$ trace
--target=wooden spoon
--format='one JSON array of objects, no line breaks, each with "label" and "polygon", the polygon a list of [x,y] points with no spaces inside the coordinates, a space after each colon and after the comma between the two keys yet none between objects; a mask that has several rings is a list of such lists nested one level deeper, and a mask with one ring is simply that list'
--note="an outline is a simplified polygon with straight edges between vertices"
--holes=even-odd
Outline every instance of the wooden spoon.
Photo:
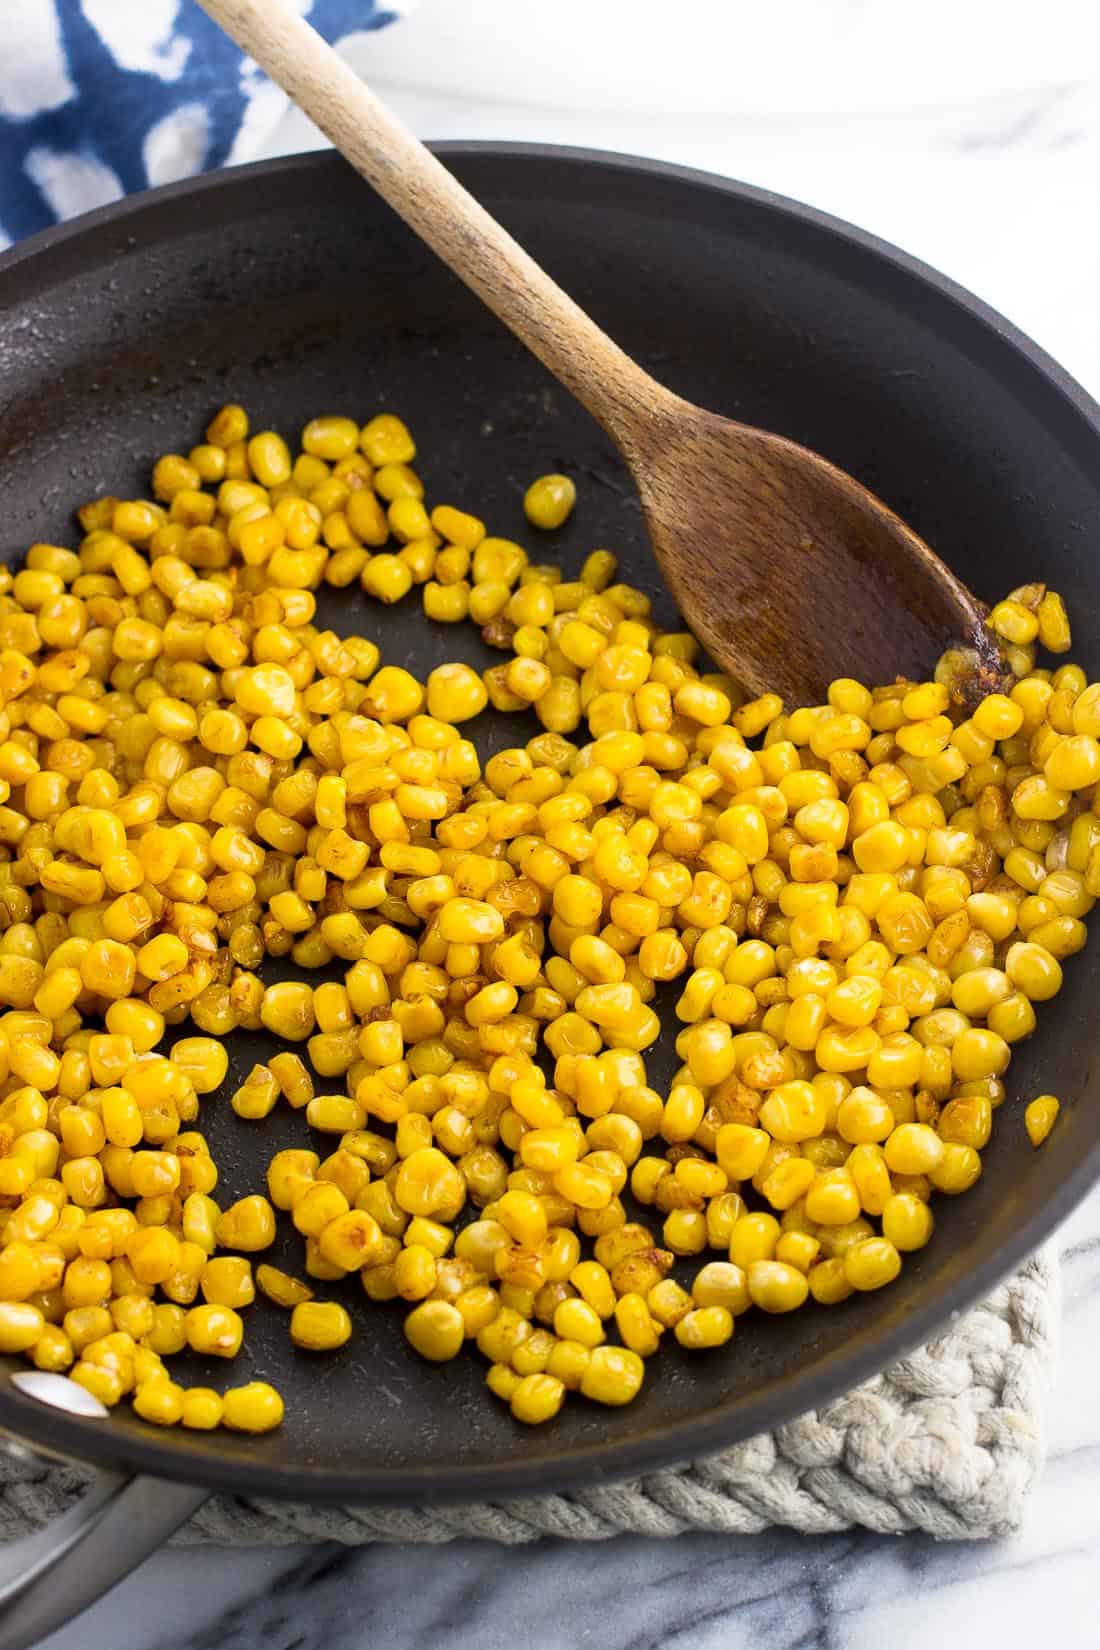
[{"label": "wooden spoon", "polygon": [[830,679],[849,674],[869,683],[891,682],[898,673],[926,677],[946,646],[969,647],[978,654],[966,697],[1000,684],[997,648],[982,622],[983,607],[917,535],[867,489],[816,454],[772,433],[720,417],[677,396],[649,376],[605,334],[366,87],[357,75],[284,0],[199,0],[207,12],[300,106],[403,219],[585,406],[614,440],[633,474],[660,569],[684,616],[715,662],[753,692],[776,691],[793,704],[819,701]]}]

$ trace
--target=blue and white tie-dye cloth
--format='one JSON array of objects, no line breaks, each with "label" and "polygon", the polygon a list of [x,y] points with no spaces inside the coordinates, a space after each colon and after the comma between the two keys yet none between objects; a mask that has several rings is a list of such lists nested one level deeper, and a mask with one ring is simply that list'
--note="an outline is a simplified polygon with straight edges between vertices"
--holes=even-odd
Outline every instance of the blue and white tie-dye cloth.
[{"label": "blue and white tie-dye cloth", "polygon": [[[285,100],[192,0],[0,0],[0,247],[55,222],[135,191],[254,157],[285,112]],[[295,0],[296,8],[333,42],[392,21],[398,6],[386,0]]]}]

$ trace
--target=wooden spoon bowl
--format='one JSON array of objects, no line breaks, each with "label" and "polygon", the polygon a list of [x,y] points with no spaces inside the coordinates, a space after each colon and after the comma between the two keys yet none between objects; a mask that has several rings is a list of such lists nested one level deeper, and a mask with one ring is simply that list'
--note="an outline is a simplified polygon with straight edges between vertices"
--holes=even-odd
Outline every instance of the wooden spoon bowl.
[{"label": "wooden spoon bowl", "polygon": [[655,554],[675,599],[709,654],[752,692],[776,691],[791,704],[820,700],[832,678],[849,675],[871,684],[891,682],[896,675],[927,676],[947,645],[974,650],[974,666],[957,693],[966,701],[1003,685],[998,649],[983,621],[984,607],[902,520],[845,472],[791,441],[676,400],[665,417],[640,417],[619,439],[639,489]]}]

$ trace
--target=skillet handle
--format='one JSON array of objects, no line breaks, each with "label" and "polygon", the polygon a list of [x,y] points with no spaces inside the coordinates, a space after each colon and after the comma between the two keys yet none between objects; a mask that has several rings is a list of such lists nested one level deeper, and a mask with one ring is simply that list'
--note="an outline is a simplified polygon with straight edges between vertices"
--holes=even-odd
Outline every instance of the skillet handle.
[{"label": "skillet handle", "polygon": [[99,1471],[80,1500],[62,1516],[36,1532],[0,1548],[0,1650],[27,1650],[80,1614],[97,1599],[123,1580],[202,1505],[210,1491],[149,1478]]}]

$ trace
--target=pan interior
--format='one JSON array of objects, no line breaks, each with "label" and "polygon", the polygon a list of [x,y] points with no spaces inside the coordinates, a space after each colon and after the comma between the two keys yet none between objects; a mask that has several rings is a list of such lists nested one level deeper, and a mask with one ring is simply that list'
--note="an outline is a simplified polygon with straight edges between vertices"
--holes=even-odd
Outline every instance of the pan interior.
[{"label": "pan interior", "polygon": [[[245,402],[255,422],[293,435],[315,413],[397,411],[415,432],[430,498],[469,509],[570,573],[592,547],[610,546],[669,622],[627,474],[602,432],[337,159],[317,157],[237,173],[134,203],[0,266],[0,555],[14,562],[32,541],[73,542],[72,508],[98,492],[142,493],[154,455],[191,446],[222,401]],[[1100,663],[1100,564],[1092,549],[1100,502],[1100,446],[1094,408],[948,289],[816,219],[744,191],[665,170],[556,153],[455,149],[450,160],[465,182],[631,354],[682,395],[811,445],[877,491],[987,600],[1028,579],[1045,578],[1065,594],[1078,633],[1074,656],[1094,672]],[[348,1284],[357,1332],[344,1352],[314,1359],[290,1348],[284,1314],[257,1304],[232,1379],[271,1378],[288,1399],[283,1430],[258,1440],[154,1434],[122,1406],[107,1423],[59,1423],[50,1435],[83,1454],[266,1493],[415,1498],[489,1488],[512,1495],[685,1456],[749,1434],[835,1394],[934,1324],[1038,1239],[1086,1182],[1097,1154],[1096,957],[1089,951],[1069,963],[1064,993],[1043,1011],[1039,1035],[1017,1054],[980,1185],[964,1198],[937,1202],[937,1235],[885,1295],[740,1325],[733,1349],[691,1359],[673,1347],[660,1355],[641,1398],[623,1413],[575,1402],[537,1434],[519,1428],[483,1388],[484,1363],[472,1354],[442,1368],[420,1363],[403,1344],[400,1309],[371,1306]],[[383,609],[354,590],[326,596],[321,618],[376,640],[385,658],[424,673],[447,658],[496,663],[471,626],[429,626],[415,597]],[[306,1142],[304,1120],[280,1111],[260,1125],[239,1121],[222,1098],[205,1101],[202,1120],[223,1173],[219,1197],[262,1189],[265,1162],[277,1148]],[[539,539],[521,515],[523,488],[548,469],[575,476],[581,502],[563,533]],[[1033,1154],[1021,1124],[1023,1103],[1041,1089],[1061,1094],[1066,1109],[1045,1151]],[[273,1048],[264,1036],[233,1035],[229,1086]],[[489,750],[536,730],[489,716],[472,733]],[[41,1436],[44,1425],[20,1399],[1,1395],[0,1420]],[[270,1258],[301,1267],[294,1234]]]}]

